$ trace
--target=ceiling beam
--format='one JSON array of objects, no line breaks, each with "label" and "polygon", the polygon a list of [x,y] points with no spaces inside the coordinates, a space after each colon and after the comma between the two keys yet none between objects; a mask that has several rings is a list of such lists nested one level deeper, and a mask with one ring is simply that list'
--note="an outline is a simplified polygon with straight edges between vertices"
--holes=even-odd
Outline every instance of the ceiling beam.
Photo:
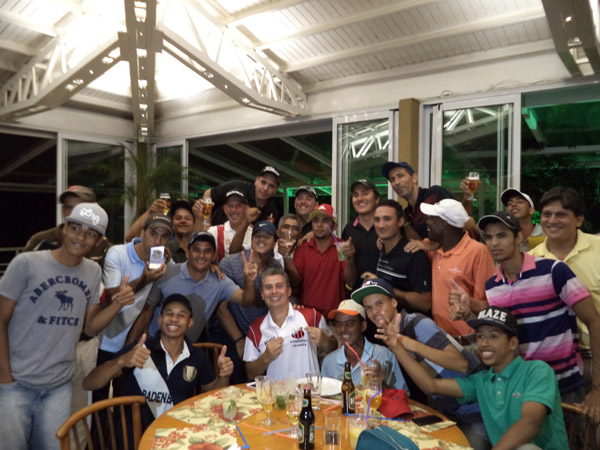
[{"label": "ceiling beam", "polygon": [[[575,14],[574,16],[575,24],[578,30],[578,36],[581,41],[581,45],[595,74],[600,74],[600,37],[596,32],[596,25],[600,27],[600,24],[595,24],[592,10],[588,1],[576,0],[571,0]],[[600,16],[595,19],[600,20]]]},{"label": "ceiling beam", "polygon": [[3,166],[0,170],[0,179],[28,162],[38,156],[50,149],[56,146],[56,140],[48,140],[40,143],[26,150],[19,151],[19,157],[15,160]]},{"label": "ceiling beam", "polygon": [[313,35],[320,34],[335,29],[389,15],[408,9],[436,2],[439,0],[406,0],[402,2],[396,2],[383,7],[370,9],[363,11],[337,19],[302,28],[292,33],[274,38],[269,41],[264,41],[256,44],[255,49],[260,50],[264,50],[268,48],[275,48],[293,40]]},{"label": "ceiling beam", "polygon": [[28,56],[34,56],[37,54],[37,50],[30,46],[22,44],[17,42],[11,41],[4,39],[0,39],[0,49],[6,50]]},{"label": "ceiling beam", "polygon": [[28,19],[18,14],[8,11],[4,9],[0,9],[0,21],[8,22],[9,23],[54,38],[60,34],[58,29],[53,26],[49,26],[45,23]]},{"label": "ceiling beam", "polygon": [[504,26],[544,18],[545,14],[543,8],[535,8],[527,10],[519,11],[502,15],[475,20],[471,22],[438,29],[382,42],[377,44],[357,47],[350,50],[336,52],[312,58],[306,58],[300,61],[287,64],[280,69],[287,73],[303,70],[308,68],[340,61],[345,59],[354,58],[382,51],[401,48],[437,39],[445,39],[453,36],[485,30],[490,28]]},{"label": "ceiling beam", "polygon": [[280,137],[279,139],[284,142],[290,145],[313,158],[322,163],[328,167],[332,167],[331,159],[326,157],[320,152],[318,148],[309,145],[298,140],[294,138],[288,137]]},{"label": "ceiling beam", "polygon": [[[217,184],[221,184],[229,180],[225,178],[219,177],[213,174],[203,172],[195,168],[190,167],[188,169],[190,173],[198,176],[204,179],[215,182]],[[191,183],[189,184],[195,185],[195,183]]]},{"label": "ceiling beam", "polygon": [[228,146],[233,148],[238,151],[259,161],[263,161],[267,164],[271,165],[281,172],[285,173],[303,182],[303,183],[312,184],[312,179],[301,172],[295,169],[290,168],[286,162],[275,159],[270,155],[249,144],[243,144],[229,143]]},{"label": "ceiling beam", "polygon": [[542,0],[543,5],[548,23],[557,53],[564,65],[572,76],[579,76],[583,75],[582,71],[577,63],[569,45],[569,33],[566,27],[573,28],[573,24],[565,21],[566,16],[573,16],[574,13],[570,4],[561,0]]},{"label": "ceiling beam", "polygon": [[273,1],[266,3],[258,3],[252,6],[237,12],[238,13],[231,14],[231,19],[224,24],[234,27],[244,24],[242,22],[249,17],[267,12],[272,12],[288,8],[305,1],[306,0],[281,0],[279,1]]},{"label": "ceiling beam", "polygon": [[211,155],[207,152],[203,152],[194,149],[190,149],[189,152],[192,155],[196,157],[204,160],[230,171],[242,176],[253,181],[256,177],[256,173],[249,171],[248,168],[236,163],[232,161],[228,161],[224,163],[223,159]]}]

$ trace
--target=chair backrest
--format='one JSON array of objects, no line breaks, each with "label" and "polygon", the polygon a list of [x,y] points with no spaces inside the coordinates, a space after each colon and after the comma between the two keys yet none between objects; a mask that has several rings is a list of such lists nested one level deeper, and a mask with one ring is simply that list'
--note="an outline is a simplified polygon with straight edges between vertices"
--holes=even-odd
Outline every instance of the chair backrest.
[{"label": "chair backrest", "polygon": [[[562,402],[561,404],[564,416],[569,442],[569,448],[578,448],[582,450],[596,450],[597,448],[596,426],[592,420],[588,420],[584,414],[582,409],[576,405]],[[582,440],[583,438],[583,442],[577,442]]]},{"label": "chair backrest", "polygon": [[218,358],[221,351],[224,345],[218,343],[204,342],[194,343],[193,345],[198,348],[203,348],[207,353],[212,362],[214,373],[215,371],[215,376],[218,376],[219,369],[218,364]]},{"label": "chair backrest", "polygon": [[[71,450],[71,441],[69,435],[73,435],[75,450],[85,449],[85,445],[81,444],[82,438],[87,437],[88,450],[103,450],[107,449],[116,450],[137,450],[142,432],[141,414],[140,408],[146,401],[145,396],[123,396],[100,401],[85,407],[75,413],[57,430],[56,437],[60,440],[61,450]],[[99,412],[106,411],[108,418],[109,437],[110,443],[100,432],[100,448],[96,448],[91,438],[91,431],[87,419],[91,417],[98,429],[103,429]],[[133,442],[129,442],[128,423],[130,424],[133,434]],[[127,409],[131,410],[131,421],[127,420]],[[85,435],[80,438],[78,431],[83,428]],[[115,411],[119,421],[117,425],[114,419]],[[121,437],[120,441],[117,436]]]}]

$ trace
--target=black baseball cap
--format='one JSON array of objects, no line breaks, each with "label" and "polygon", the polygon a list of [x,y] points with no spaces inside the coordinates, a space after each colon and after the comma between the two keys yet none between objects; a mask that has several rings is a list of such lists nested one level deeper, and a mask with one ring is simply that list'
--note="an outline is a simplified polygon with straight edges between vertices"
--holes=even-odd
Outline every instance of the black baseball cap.
[{"label": "black baseball cap", "polygon": [[482,325],[489,325],[499,327],[510,335],[518,337],[518,325],[516,320],[508,309],[494,306],[490,306],[479,312],[477,319],[467,320],[468,325],[474,329]]},{"label": "black baseball cap", "polygon": [[191,303],[189,299],[183,295],[178,293],[175,293],[170,295],[164,300],[161,312],[161,315],[163,310],[171,303],[177,302],[183,304],[192,314],[192,307]]},{"label": "black baseball cap", "polygon": [[377,197],[379,194],[375,184],[371,181],[367,179],[360,179],[353,182],[350,187],[350,192],[352,193],[357,185],[362,185],[373,191],[376,195]]},{"label": "black baseball cap", "polygon": [[481,217],[478,223],[480,230],[484,231],[486,226],[491,223],[500,222],[506,225],[509,229],[517,231],[521,231],[521,227],[519,222],[511,213],[504,211],[497,211],[495,213]]},{"label": "black baseball cap", "polygon": [[379,278],[371,279],[364,282],[362,286],[351,294],[351,298],[358,303],[362,304],[363,299],[367,296],[376,293],[380,293],[388,296],[393,298],[394,289],[386,280]]},{"label": "black baseball cap", "polygon": [[267,174],[273,175],[276,179],[278,184],[280,183],[280,174],[278,170],[271,166],[264,166],[259,175],[261,176]]},{"label": "black baseball cap", "polygon": [[192,247],[191,246],[195,241],[208,242],[212,246],[215,251],[216,249],[216,245],[215,240],[212,234],[206,231],[201,231],[192,234],[188,242],[188,247]]},{"label": "black baseball cap", "polygon": [[306,192],[310,194],[316,199],[317,199],[317,194],[315,190],[315,189],[310,186],[299,186],[301,187],[297,188],[294,194],[295,196],[299,196],[297,195],[302,192]]},{"label": "black baseball cap", "polygon": [[389,179],[389,173],[392,169],[397,168],[403,168],[412,175],[416,172],[415,171],[411,165],[406,162],[386,162],[382,167],[381,172],[384,177],[388,179]]},{"label": "black baseball cap", "polygon": [[235,189],[227,192],[225,196],[226,200],[232,197],[237,197],[241,199],[243,203],[248,203],[248,201],[246,197],[242,191]]}]

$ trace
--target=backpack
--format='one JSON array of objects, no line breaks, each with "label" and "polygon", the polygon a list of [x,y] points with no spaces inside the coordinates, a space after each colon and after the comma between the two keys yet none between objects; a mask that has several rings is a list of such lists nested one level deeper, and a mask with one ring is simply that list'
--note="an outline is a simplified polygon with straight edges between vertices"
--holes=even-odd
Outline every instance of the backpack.
[{"label": "backpack", "polygon": [[355,450],[370,450],[374,449],[383,450],[419,450],[419,448],[415,442],[397,431],[385,426],[380,426],[374,429],[367,429],[360,433]]}]

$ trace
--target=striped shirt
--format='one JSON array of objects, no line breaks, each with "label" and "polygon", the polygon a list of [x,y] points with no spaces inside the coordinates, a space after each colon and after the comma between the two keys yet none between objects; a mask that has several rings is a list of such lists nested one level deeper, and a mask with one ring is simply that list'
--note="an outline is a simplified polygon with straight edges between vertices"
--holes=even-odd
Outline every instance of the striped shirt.
[{"label": "striped shirt", "polygon": [[521,274],[513,283],[507,280],[503,273],[501,264],[498,265],[496,275],[486,282],[486,296],[489,304],[509,309],[515,317],[519,326],[519,350],[525,360],[541,360],[549,364],[555,372],[561,394],[569,392],[583,385],[581,357],[579,351],[576,317],[572,308],[579,301],[590,295],[582,283],[565,263],[531,256],[525,252]]}]

